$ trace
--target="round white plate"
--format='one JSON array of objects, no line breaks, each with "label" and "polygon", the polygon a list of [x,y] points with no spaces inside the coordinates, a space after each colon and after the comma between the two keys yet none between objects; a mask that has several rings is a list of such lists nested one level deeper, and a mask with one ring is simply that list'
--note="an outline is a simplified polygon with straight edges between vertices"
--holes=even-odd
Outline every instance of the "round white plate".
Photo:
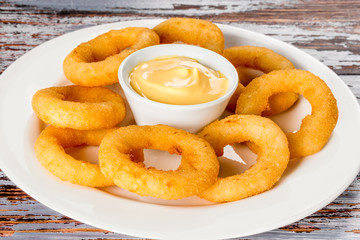
[{"label": "round white plate", "polygon": [[[229,26],[219,25],[225,35],[226,47],[238,45],[254,45],[267,47],[287,57],[299,68],[308,70],[324,79],[333,92],[338,102],[339,120],[330,140],[322,151],[290,165],[279,183],[272,189],[259,195],[235,202],[220,204],[209,204],[194,197],[179,201],[159,201],[147,198],[137,198],[132,195],[111,190],[97,189],[79,186],[61,181],[52,175],[40,165],[34,155],[33,145],[43,126],[34,114],[31,107],[32,96],[37,90],[56,85],[70,84],[63,75],[62,62],[67,53],[81,43],[109,30],[131,26],[141,26],[152,27],[163,20],[142,20],[101,25],[76,31],[51,40],[35,48],[13,63],[2,75],[0,81],[0,167],[11,180],[31,196],[47,206],[65,215],[96,227],[116,232],[144,238],[179,239],[195,238],[200,239],[220,239],[251,235],[274,229],[291,223],[305,217],[327,205],[346,189],[358,173],[360,166],[358,159],[360,151],[356,137],[360,135],[360,113],[357,101],[344,83],[335,73],[312,57],[298,49],[278,40],[253,32]],[[297,130],[286,122],[295,122],[298,127],[304,113],[309,111],[307,101],[301,100],[294,109],[274,118],[285,130]]]}]

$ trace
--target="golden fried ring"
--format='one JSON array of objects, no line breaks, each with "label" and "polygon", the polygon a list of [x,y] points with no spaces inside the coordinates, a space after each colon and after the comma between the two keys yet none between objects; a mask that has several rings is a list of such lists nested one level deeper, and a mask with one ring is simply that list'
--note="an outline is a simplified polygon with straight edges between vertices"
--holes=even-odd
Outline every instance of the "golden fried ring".
[{"label": "golden fried ring", "polygon": [[261,193],[269,189],[279,180],[287,166],[289,159],[289,154],[288,143],[285,135],[277,125],[269,119],[260,116],[252,115],[230,115],[227,118],[213,122],[204,128],[198,135],[208,141],[213,147],[218,157],[222,156],[224,147],[231,144],[252,141],[259,147],[257,162],[243,173],[223,178],[218,178],[215,184],[197,196],[215,202],[222,202],[235,201]]},{"label": "golden fried ring", "polygon": [[101,173],[99,165],[76,159],[66,153],[64,148],[84,145],[98,146],[105,135],[106,134],[114,130],[115,129],[95,130],[89,130],[83,131],[70,129],[57,128],[50,126],[42,131],[35,143],[35,154],[40,163],[50,172],[62,180],[81,185],[93,187],[101,187],[113,185],[112,180],[108,179]]},{"label": "golden fried ring", "polygon": [[197,19],[187,18],[170,18],[170,19],[163,21],[152,29],[160,36],[160,43],[167,43],[182,42],[187,44],[196,45],[211,50],[220,54],[224,51],[224,37],[222,32],[216,25],[209,21]]},{"label": "golden fried ring", "polygon": [[263,110],[267,108],[269,97],[280,92],[287,92],[292,91],[303,95],[308,100],[312,107],[312,113],[304,118],[301,125],[300,130],[294,133],[287,133],[289,144],[291,158],[301,157],[313,154],[321,150],[327,142],[332,132],[336,125],[338,117],[338,110],[336,100],[331,91],[324,81],[310,72],[303,70],[294,70],[280,70],[265,74],[253,80],[244,90],[238,99],[236,111],[237,114],[253,114],[260,115]]},{"label": "golden fried ring", "polygon": [[[214,151],[210,145],[203,139],[191,133],[171,127],[163,125],[156,125],[154,126],[132,126],[122,127],[106,136],[101,143],[99,150],[99,163],[103,174],[114,181],[115,185],[143,196],[150,196],[165,199],[178,199],[197,194],[210,186],[215,182],[219,169],[219,164]],[[141,149],[155,149],[167,151],[172,154],[177,154],[182,155],[182,160],[180,165],[177,170],[171,171],[164,171],[156,169],[152,167],[146,168],[143,163],[136,163],[131,160],[131,153],[135,150]]]},{"label": "golden fried ring", "polygon": [[[267,48],[262,47],[250,46],[235,46],[224,50],[223,56],[229,60],[236,68],[242,67],[246,67],[256,69],[266,73],[276,70],[289,69],[294,69],[293,65],[288,59],[281,55]],[[291,92],[287,92],[285,93],[281,93],[271,97],[269,100],[269,108],[265,109],[262,115],[265,116],[275,115],[284,111],[291,107],[298,99],[298,94]],[[236,102],[244,87],[249,82],[244,82],[240,77],[239,80],[240,84],[230,100],[227,109],[234,112],[236,108]]]},{"label": "golden fried ring", "polygon": [[118,82],[117,72],[122,61],[130,54],[142,48],[154,45],[159,44],[159,36],[153,31],[151,29],[138,27],[129,27],[118,30],[112,30],[97,37],[87,42],[82,43],[69,53],[66,57],[63,63],[63,70],[66,77],[72,82],[78,85],[85,86],[103,86],[112,84]]},{"label": "golden fried ring", "polygon": [[32,107],[37,116],[46,123],[61,128],[71,128],[79,130],[88,130],[114,127],[124,119],[126,112],[125,104],[121,96],[114,92],[104,87],[86,87],[71,85],[70,86],[58,87],[52,87],[40,90],[35,93],[32,100]]}]

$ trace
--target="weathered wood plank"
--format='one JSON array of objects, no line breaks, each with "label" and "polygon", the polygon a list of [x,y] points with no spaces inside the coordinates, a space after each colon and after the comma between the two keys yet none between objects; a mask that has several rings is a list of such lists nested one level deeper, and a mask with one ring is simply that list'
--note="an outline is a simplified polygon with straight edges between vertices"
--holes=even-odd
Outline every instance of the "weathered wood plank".
[{"label": "weathered wood plank", "polygon": [[[339,74],[359,74],[360,56],[360,27],[356,23],[360,22],[360,13],[359,15],[360,3],[356,1],[329,1],[325,2],[309,1],[304,2],[293,1],[294,3],[281,9],[271,4],[269,8],[265,9],[264,4],[254,10],[241,11],[236,8],[234,3],[226,7],[227,11],[215,15],[209,14],[202,14],[197,11],[195,5],[193,10],[187,10],[187,13],[192,13],[199,17],[221,23],[225,23],[266,34],[272,36],[301,48],[322,61]],[[153,8],[144,8],[132,14],[114,11],[110,13],[97,12],[61,11],[57,12],[50,9],[39,9],[33,6],[18,8],[15,4],[1,4],[0,8],[3,16],[1,22],[4,27],[4,32],[0,44],[2,52],[6,52],[5,61],[0,64],[0,73],[11,61],[12,57],[18,57],[35,46],[62,34],[83,27],[123,20],[131,20],[147,17],[164,17],[164,15],[154,13]],[[173,13],[177,13],[172,7]]]}]

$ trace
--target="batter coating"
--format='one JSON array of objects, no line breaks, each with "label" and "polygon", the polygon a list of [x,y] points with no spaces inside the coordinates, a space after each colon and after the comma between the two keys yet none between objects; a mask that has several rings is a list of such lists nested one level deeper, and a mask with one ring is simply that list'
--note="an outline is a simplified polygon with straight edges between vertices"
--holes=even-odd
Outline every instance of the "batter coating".
[{"label": "batter coating", "polygon": [[[122,127],[106,136],[101,143],[99,150],[99,161],[103,174],[114,181],[115,184],[120,187],[143,196],[150,196],[165,199],[178,199],[190,196],[195,195],[209,187],[215,182],[219,169],[219,164],[214,151],[208,142],[201,138],[188,132],[164,125],[146,126],[134,126]],[[141,149],[155,149],[167,151],[171,154],[177,154],[182,155],[182,160],[178,169],[171,171],[163,171],[152,167],[146,168],[142,162],[135,162],[131,160],[133,151],[138,151]]]},{"label": "batter coating", "polygon": [[104,87],[86,87],[71,85],[70,86],[58,87],[52,87],[40,90],[35,93],[32,100],[32,107],[37,116],[46,123],[61,128],[71,128],[79,130],[88,130],[114,127],[124,119],[126,112],[125,104],[121,96],[114,92]]},{"label": "batter coating", "polygon": [[[238,70],[240,66],[241,67],[246,67],[256,69],[266,73],[276,70],[287,69],[294,69],[293,64],[288,59],[281,55],[269,49],[264,47],[250,46],[236,46],[225,49],[223,54]],[[271,96],[269,100],[269,107],[263,111],[262,115],[265,116],[275,115],[284,111],[291,107],[298,99],[298,94],[291,92],[284,92]],[[249,82],[242,80],[244,79],[239,78],[239,84],[236,91],[231,98],[227,107],[227,109],[233,112],[235,111],[236,107],[237,100],[242,91],[245,85],[246,87]]]},{"label": "batter coating", "polygon": [[154,45],[159,44],[159,36],[153,31],[151,29],[139,27],[129,27],[118,30],[112,30],[97,37],[87,42],[82,43],[69,53],[66,57],[63,63],[63,70],[66,77],[72,82],[77,85],[86,86],[104,86],[119,82],[117,77],[118,69],[122,61],[129,55],[137,50]]},{"label": "batter coating", "polygon": [[195,45],[211,50],[220,54],[222,54],[224,47],[224,37],[222,32],[216,25],[211,22],[205,20],[189,18],[171,18],[164,21],[157,25],[153,29],[160,37],[161,44],[168,43],[180,42],[188,44]]},{"label": "batter coating", "polygon": [[107,178],[101,173],[99,165],[76,159],[66,153],[64,148],[70,147],[74,147],[82,145],[98,146],[105,135],[115,129],[81,131],[72,129],[63,129],[50,126],[42,131],[35,143],[35,154],[40,163],[50,172],[62,180],[81,185],[92,187],[104,187],[113,185],[113,181]]},{"label": "batter coating", "polygon": [[214,122],[205,127],[198,135],[208,141],[213,147],[218,157],[222,156],[224,147],[231,144],[251,141],[259,147],[258,158],[256,163],[243,173],[223,178],[218,178],[214,185],[198,195],[200,197],[215,202],[224,202],[235,201],[261,193],[269,189],[279,180],[287,166],[289,159],[289,154],[288,143],[285,135],[277,125],[269,119],[260,116],[250,115],[230,115],[229,117]]},{"label": "batter coating", "polygon": [[308,100],[312,107],[312,113],[303,119],[300,129],[294,133],[287,133],[290,151],[290,158],[294,158],[306,156],[313,154],[321,150],[328,141],[337,122],[338,118],[338,110],[336,100],[330,89],[323,80],[310,72],[303,70],[282,70],[274,71],[268,74],[263,75],[253,80],[244,90],[238,99],[236,111],[237,114],[253,114],[260,115],[268,106],[268,100],[271,95],[283,92],[287,92],[292,91],[303,95]]}]

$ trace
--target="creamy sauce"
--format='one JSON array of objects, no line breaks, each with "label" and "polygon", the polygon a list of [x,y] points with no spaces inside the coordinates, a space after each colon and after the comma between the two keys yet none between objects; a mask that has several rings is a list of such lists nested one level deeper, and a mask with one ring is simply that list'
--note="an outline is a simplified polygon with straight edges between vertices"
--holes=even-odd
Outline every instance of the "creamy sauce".
[{"label": "creamy sauce", "polygon": [[196,60],[191,58],[178,56],[170,56],[158,58],[145,62],[141,63],[134,68],[130,75],[130,84],[135,91],[142,96],[151,100],[163,103],[178,105],[187,105],[205,103],[216,99],[224,95],[228,88],[228,79],[221,73],[205,66],[201,64]]}]

